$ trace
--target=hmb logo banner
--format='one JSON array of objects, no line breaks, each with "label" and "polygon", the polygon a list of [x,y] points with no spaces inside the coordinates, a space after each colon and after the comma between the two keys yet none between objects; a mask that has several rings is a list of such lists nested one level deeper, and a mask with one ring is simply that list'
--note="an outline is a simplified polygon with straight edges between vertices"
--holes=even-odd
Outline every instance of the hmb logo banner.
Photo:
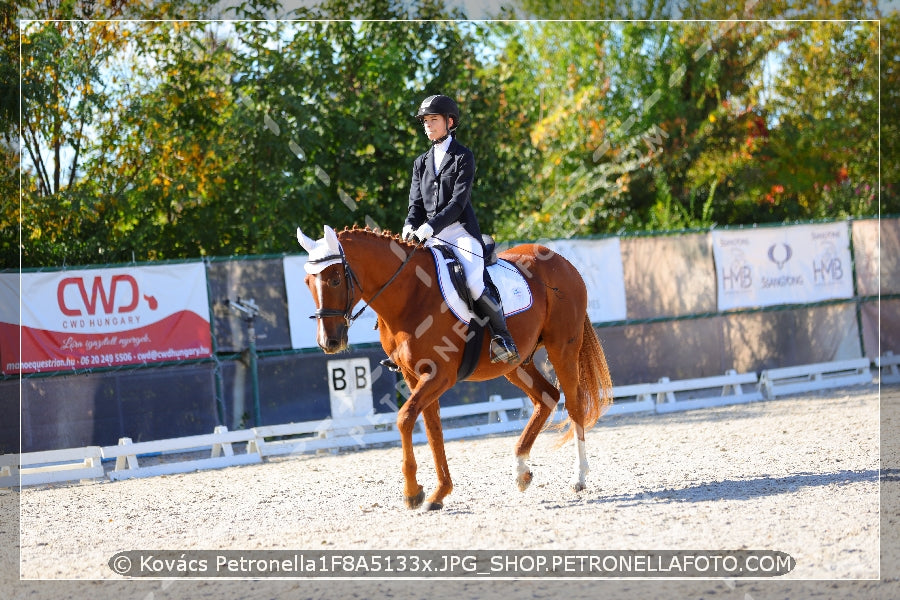
[{"label": "hmb logo banner", "polygon": [[[202,263],[113,268],[57,272],[23,273],[19,290],[19,274],[0,274],[0,366],[6,374],[95,368],[207,357],[211,355],[211,338],[205,269]],[[21,355],[19,351],[19,321],[21,307]]]},{"label": "hmb logo banner", "polygon": [[719,310],[811,302],[852,297],[853,288],[848,223],[831,223],[829,224],[735,230],[713,230],[712,235],[713,251],[716,267]]}]

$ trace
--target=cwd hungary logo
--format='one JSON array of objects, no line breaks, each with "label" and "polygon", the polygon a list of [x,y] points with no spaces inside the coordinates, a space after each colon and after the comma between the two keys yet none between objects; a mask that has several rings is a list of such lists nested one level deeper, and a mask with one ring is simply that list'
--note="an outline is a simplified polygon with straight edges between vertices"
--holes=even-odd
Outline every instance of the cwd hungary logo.
[{"label": "cwd hungary logo", "polygon": [[781,270],[785,264],[790,260],[793,254],[791,246],[786,243],[779,244],[774,244],[768,248],[768,258],[777,265],[778,269]]},{"label": "cwd hungary logo", "polygon": [[63,314],[70,317],[87,315],[94,316],[100,308],[105,315],[133,312],[138,308],[140,300],[143,298],[150,310],[157,310],[159,301],[153,296],[140,293],[137,282],[133,276],[125,274],[111,276],[107,288],[101,276],[94,276],[88,287],[84,277],[68,277],[61,280],[57,287],[57,299],[59,308]]}]

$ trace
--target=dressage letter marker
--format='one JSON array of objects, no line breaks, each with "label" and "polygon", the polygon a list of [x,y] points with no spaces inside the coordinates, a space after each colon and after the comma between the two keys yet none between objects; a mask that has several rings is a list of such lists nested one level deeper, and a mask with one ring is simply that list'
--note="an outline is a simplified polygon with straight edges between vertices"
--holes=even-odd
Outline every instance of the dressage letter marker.
[{"label": "dressage letter marker", "polygon": [[373,400],[370,365],[368,357],[342,360],[327,361],[327,372],[332,419],[338,420],[344,418],[363,417],[373,413]]}]

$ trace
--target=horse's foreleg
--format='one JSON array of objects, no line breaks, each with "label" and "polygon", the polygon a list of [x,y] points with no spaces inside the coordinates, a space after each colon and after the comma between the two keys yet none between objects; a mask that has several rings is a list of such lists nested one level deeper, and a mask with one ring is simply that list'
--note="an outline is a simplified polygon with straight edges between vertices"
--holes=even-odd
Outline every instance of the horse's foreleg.
[{"label": "horse's foreleg", "polygon": [[517,485],[520,491],[525,491],[531,483],[533,476],[527,462],[530,456],[530,452],[537,436],[552,413],[555,409],[560,397],[559,391],[547,381],[532,362],[527,365],[518,367],[506,376],[510,381],[524,391],[530,398],[534,406],[534,410],[515,447],[515,472]]},{"label": "horse's foreleg", "polygon": [[439,411],[439,402],[435,401],[423,410],[423,417],[429,444],[433,454],[437,476],[438,486],[425,504],[425,510],[438,510],[442,508],[444,498],[452,492],[453,487],[446,458],[442,428]]},{"label": "horse's foreleg", "polygon": [[402,471],[404,478],[404,500],[408,509],[417,509],[424,500],[424,488],[418,484],[416,477],[417,466],[413,448],[412,436],[418,414],[415,404],[407,400],[398,412],[397,425],[400,434],[403,457],[402,462]]},{"label": "horse's foreleg", "polygon": [[[398,413],[397,424],[400,433],[403,456],[402,469],[404,477],[404,499],[408,508],[415,509],[422,505],[425,496],[423,488],[416,480],[417,465],[413,448],[412,436],[416,421],[420,413],[425,413],[426,429],[438,468],[439,487],[429,502],[436,499],[439,508],[440,501],[452,490],[443,449],[443,438],[438,415],[438,398],[454,382],[442,381],[428,374],[416,381],[414,389]],[[446,476],[443,480],[439,462],[443,460],[443,471]],[[446,479],[446,491],[439,495],[445,484]],[[430,421],[437,421],[436,429]],[[433,418],[429,416],[433,411]]]}]

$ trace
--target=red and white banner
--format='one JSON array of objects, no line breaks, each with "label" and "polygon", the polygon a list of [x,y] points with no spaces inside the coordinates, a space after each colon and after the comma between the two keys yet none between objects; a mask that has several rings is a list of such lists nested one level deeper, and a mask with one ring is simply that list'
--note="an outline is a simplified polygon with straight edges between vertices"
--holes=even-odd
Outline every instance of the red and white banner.
[{"label": "red and white banner", "polygon": [[[21,274],[21,298],[19,291],[19,274],[0,274],[0,367],[4,374],[42,372],[161,362],[209,357],[212,353],[208,298],[205,269],[202,263],[110,268]],[[21,355],[19,345],[19,313],[21,309]]]},{"label": "red and white banner", "polygon": [[783,304],[810,303],[832,299],[850,298],[854,295],[848,224],[844,222],[824,224],[728,230],[716,230],[712,231],[713,251],[716,266],[719,310],[759,307]]}]

